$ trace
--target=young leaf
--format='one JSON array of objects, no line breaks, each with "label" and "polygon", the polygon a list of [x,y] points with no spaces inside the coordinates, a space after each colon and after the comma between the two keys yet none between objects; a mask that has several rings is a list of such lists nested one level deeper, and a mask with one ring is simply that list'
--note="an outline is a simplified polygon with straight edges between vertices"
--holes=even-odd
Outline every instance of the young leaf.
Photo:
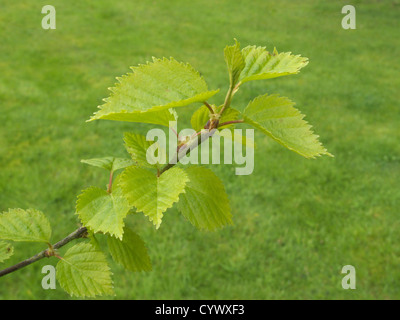
[{"label": "young leaf", "polygon": [[224,49],[224,53],[225,61],[226,61],[229,73],[230,83],[231,87],[232,87],[237,83],[241,73],[245,66],[245,62],[242,53],[240,49],[240,44],[235,38],[235,45],[229,46],[228,46]]},{"label": "young leaf", "polygon": [[14,253],[14,249],[12,245],[6,242],[2,241],[0,241],[0,263],[1,263],[10,258]]},{"label": "young leaf", "polygon": [[93,297],[97,295],[114,295],[113,286],[110,269],[107,263],[105,255],[98,249],[88,243],[79,243],[68,250],[65,254],[62,260],[59,261],[56,267],[57,271],[56,276],[62,288],[72,296],[74,295],[80,297]]},{"label": "young leaf", "polygon": [[138,211],[142,211],[153,223],[159,229],[164,212],[179,200],[179,196],[184,190],[188,178],[184,170],[175,167],[166,171],[158,177],[150,171],[139,167],[128,167],[121,175],[120,184],[125,195],[132,205],[136,207]]},{"label": "young leaf", "polygon": [[[162,124],[167,126],[173,115],[166,114],[166,109],[186,106],[192,103],[204,101],[216,94],[219,90],[209,91],[203,77],[188,64],[180,63],[173,59],[157,59],[153,58],[153,62],[147,64],[132,68],[133,72],[119,78],[115,87],[111,88],[112,94],[104,100],[105,102],[89,121],[99,119],[105,119],[125,121],[141,122]],[[162,120],[157,116],[158,112],[163,113]]]},{"label": "young leaf", "polygon": [[192,127],[196,132],[202,130],[207,123],[210,118],[210,113],[209,109],[205,106],[204,105],[202,106],[194,112],[191,118],[191,123]]},{"label": "young leaf", "polygon": [[119,240],[113,237],[107,237],[107,241],[109,250],[114,260],[118,263],[125,267],[125,269],[132,271],[150,271],[152,270],[150,259],[148,255],[147,249],[143,241],[134,231],[127,227],[124,231],[124,236],[122,240]]},{"label": "young leaf", "polygon": [[128,201],[122,193],[116,182],[115,181],[112,193],[96,187],[91,187],[85,190],[78,197],[76,208],[76,212],[83,224],[85,226],[96,232],[104,232],[121,239],[123,235],[124,221],[131,207]]},{"label": "young leaf", "polygon": [[322,145],[318,140],[318,136],[312,132],[311,127],[304,119],[304,115],[297,109],[293,107],[295,103],[287,98],[276,95],[270,95],[266,94],[251,101],[244,111],[244,116],[245,122],[260,130],[287,148],[307,158],[313,158],[322,155],[327,155],[332,156]]},{"label": "young leaf", "polygon": [[242,49],[242,53],[245,61],[245,66],[240,75],[240,80],[242,83],[253,80],[257,80],[274,78],[286,75],[297,74],[301,68],[305,67],[308,63],[308,58],[302,57],[299,55],[292,55],[290,52],[278,53],[275,48],[273,53],[268,52],[265,47],[249,46]]},{"label": "young leaf", "polygon": [[23,209],[8,209],[10,211],[0,214],[0,239],[17,241],[38,242],[42,242],[49,243],[51,235],[51,227],[49,221],[43,213],[37,210],[33,209],[21,210]]},{"label": "young leaf", "polygon": [[[139,134],[131,133],[125,133],[124,136],[125,145],[126,149],[131,156],[134,162],[140,166],[153,168],[159,168],[162,166],[159,163],[151,164],[148,162],[146,154],[148,149],[151,148],[160,152],[166,157],[166,151],[162,148],[160,146],[157,142],[151,141],[147,141],[145,136]],[[150,158],[153,153],[154,152],[150,152]],[[155,159],[152,159],[152,162],[155,162]]]},{"label": "young leaf", "polygon": [[232,223],[232,217],[228,199],[222,181],[209,169],[198,166],[192,166],[187,169],[186,172],[189,179],[185,189],[185,193],[181,193],[178,205],[178,209],[193,225],[200,229],[213,230]]},{"label": "young leaf", "polygon": [[127,167],[135,164],[132,159],[119,158],[109,157],[105,157],[103,158],[83,159],[81,162],[89,165],[99,167],[107,170],[108,171],[114,171],[125,168]]},{"label": "young leaf", "polygon": [[133,108],[126,108],[126,111],[123,106],[118,108],[113,105],[117,105],[118,102],[115,102],[114,104],[106,108],[102,109],[96,113],[86,122],[89,122],[98,119],[104,119],[108,120],[121,121],[134,122],[156,124],[168,127],[170,121],[176,121],[175,115],[172,111],[173,109],[154,110],[144,111],[136,110]]}]

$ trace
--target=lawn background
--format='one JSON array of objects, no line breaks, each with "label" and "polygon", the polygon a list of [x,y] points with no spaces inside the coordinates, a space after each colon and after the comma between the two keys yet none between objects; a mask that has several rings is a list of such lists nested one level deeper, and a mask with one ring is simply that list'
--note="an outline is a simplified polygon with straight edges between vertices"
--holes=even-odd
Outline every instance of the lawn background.
[{"label": "lawn background", "polygon": [[[251,176],[234,176],[234,166],[213,166],[214,172],[224,181],[231,203],[235,225],[213,233],[198,231],[179,214],[175,207],[166,213],[161,228],[157,230],[141,215],[130,216],[128,224],[134,227],[146,242],[152,259],[153,272],[130,274],[112,262],[117,299],[400,299],[400,254],[399,209],[400,188],[399,37],[400,1],[352,0],[357,10],[357,30],[343,30],[341,9],[348,1],[270,1],[264,0],[242,1],[130,1],[126,0],[36,1],[10,1],[0,0],[0,211],[15,207],[39,209],[47,214],[54,228],[53,241],[58,241],[77,227],[78,221],[74,213],[76,195],[89,185],[106,186],[107,173],[80,163],[80,159],[112,155],[126,156],[122,143],[122,133],[128,131],[144,132],[153,126],[107,121],[85,122],[107,94],[116,77],[129,71],[129,66],[144,63],[152,57],[172,56],[180,61],[187,61],[203,74],[211,89],[221,88],[221,93],[210,102],[222,103],[228,80],[222,49],[236,38],[245,46],[255,44],[303,55],[310,59],[309,65],[298,75],[245,84],[236,97],[232,105],[242,110],[250,99],[267,92],[288,96],[307,117],[322,141],[335,158],[304,159],[261,134],[256,134],[255,170]],[[46,291],[41,288],[41,266],[58,263],[52,257],[0,279],[0,299],[69,299],[61,288]],[[41,244],[16,243],[14,256],[1,266],[14,264],[42,250]],[[41,7],[47,4],[53,4],[57,11],[57,30],[41,29]],[[342,290],[340,269],[347,264],[355,266],[357,273],[357,290]],[[199,105],[194,105],[181,111],[181,117],[188,117]]]}]

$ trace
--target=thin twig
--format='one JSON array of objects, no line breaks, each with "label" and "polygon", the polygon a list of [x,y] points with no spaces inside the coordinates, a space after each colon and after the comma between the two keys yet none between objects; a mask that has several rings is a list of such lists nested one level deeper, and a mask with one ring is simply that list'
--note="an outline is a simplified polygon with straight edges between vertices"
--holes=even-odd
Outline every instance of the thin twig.
[{"label": "thin twig", "polygon": [[[33,263],[46,257],[49,257],[48,252],[49,249],[46,249],[32,257],[21,262],[17,264],[0,271],[0,277],[18,270]],[[55,244],[53,245],[53,249],[57,249],[60,248],[64,246],[71,241],[75,239],[82,238],[87,231],[87,227],[80,227],[72,233],[66,237]]]},{"label": "thin twig", "polygon": [[231,102],[233,90],[233,87],[231,86],[228,91],[225,99],[224,104],[219,113],[219,115],[223,115],[221,114],[223,113],[225,109],[229,107]]}]

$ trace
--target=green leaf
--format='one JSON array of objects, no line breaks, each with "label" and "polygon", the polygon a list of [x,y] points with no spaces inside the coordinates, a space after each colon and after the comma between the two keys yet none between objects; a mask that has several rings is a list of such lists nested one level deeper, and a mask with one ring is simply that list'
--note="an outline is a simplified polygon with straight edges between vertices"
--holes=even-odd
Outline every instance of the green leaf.
[{"label": "green leaf", "polygon": [[89,228],[95,232],[109,233],[109,234],[122,239],[124,224],[124,220],[128,213],[131,207],[118,185],[116,180],[114,183],[112,193],[96,187],[91,187],[83,191],[78,197],[76,208],[76,213],[78,215],[84,226]]},{"label": "green leaf", "polygon": [[150,258],[148,254],[147,249],[143,241],[134,231],[129,228],[125,228],[124,232],[124,236],[122,241],[117,239],[113,237],[108,237],[107,241],[110,253],[115,261],[120,264],[126,269],[132,271],[151,271],[152,267],[151,266]]},{"label": "green leaf", "polygon": [[265,47],[248,46],[242,49],[242,53],[245,61],[245,66],[240,75],[240,80],[242,83],[253,80],[257,80],[274,78],[286,75],[297,74],[301,68],[305,67],[308,63],[308,58],[302,57],[299,55],[292,55],[291,52],[278,53],[275,48],[273,53],[268,52]]},{"label": "green leaf", "polygon": [[225,60],[227,64],[229,74],[230,82],[231,87],[232,87],[237,83],[241,73],[245,66],[245,62],[241,51],[240,50],[240,44],[235,38],[235,45],[231,46],[227,46],[224,50],[224,54]]},{"label": "green leaf", "polygon": [[318,140],[318,136],[312,133],[311,126],[303,119],[304,115],[297,109],[293,107],[295,103],[287,98],[276,95],[270,95],[266,94],[251,101],[244,111],[245,122],[260,130],[287,148],[307,158],[313,158],[324,154],[332,156],[322,145]]},{"label": "green leaf", "polygon": [[135,164],[132,159],[119,158],[109,157],[106,157],[102,158],[84,159],[80,162],[93,166],[98,167],[105,169],[109,171],[114,171],[125,168],[127,167]]},{"label": "green leaf", "polygon": [[150,171],[139,167],[128,167],[121,175],[120,185],[126,196],[132,205],[136,207],[138,211],[142,211],[156,226],[157,229],[160,226],[164,212],[179,200],[179,195],[184,191],[186,183],[188,179],[183,169],[174,167],[166,171],[158,177]]},{"label": "green leaf", "polygon": [[193,129],[197,132],[203,129],[204,129],[204,127],[207,123],[210,118],[210,113],[209,109],[205,106],[203,105],[198,109],[194,112],[191,118],[191,124]]},{"label": "green leaf", "polygon": [[87,232],[87,238],[89,239],[89,243],[95,248],[99,250],[101,250],[101,245],[96,235],[92,230],[88,229]]},{"label": "green leaf", "polygon": [[14,249],[12,245],[6,242],[2,241],[0,241],[0,263],[1,263],[10,258],[14,253]]},{"label": "green leaf", "polygon": [[211,170],[204,167],[194,166],[187,168],[186,172],[189,179],[185,189],[185,193],[181,193],[178,205],[178,209],[193,225],[200,229],[213,230],[233,223],[228,199],[222,182]]},{"label": "green leaf", "polygon": [[49,221],[43,213],[37,210],[33,209],[21,210],[23,209],[8,209],[10,211],[0,214],[0,239],[17,241],[40,242],[50,243],[51,227]]},{"label": "green leaf", "polygon": [[104,100],[105,102],[89,121],[100,119],[104,119],[162,124],[168,126],[168,121],[172,121],[175,119],[172,113],[168,115],[168,108],[188,106],[191,103],[204,101],[216,94],[219,90],[209,91],[203,77],[188,64],[180,63],[173,59],[157,59],[153,58],[153,62],[147,64],[132,68],[133,72],[116,79],[120,82],[110,89],[112,92],[110,96]]},{"label": "green leaf", "polygon": [[110,269],[107,263],[105,255],[98,249],[88,243],[79,243],[68,250],[65,254],[62,260],[59,261],[56,268],[57,270],[57,278],[62,288],[72,296],[74,295],[80,297],[93,297],[97,295],[114,295],[113,286]]},{"label": "green leaf", "polygon": [[[112,105],[106,108],[98,107],[102,109],[95,113],[87,122],[99,119],[133,122],[146,123],[162,125],[168,127],[170,121],[175,121],[175,117],[173,112],[170,110],[174,110],[172,108],[167,110],[160,110],[140,111],[130,108],[131,111],[126,110],[121,107],[119,108]],[[117,105],[117,101],[113,104]]]},{"label": "green leaf", "polygon": [[[151,148],[150,150],[157,150],[163,154],[162,157],[166,157],[166,151],[159,146],[158,142],[151,141],[147,141],[145,136],[139,134],[131,133],[125,133],[124,136],[125,145],[126,149],[131,156],[134,162],[140,166],[153,168],[159,168],[163,165],[159,163],[150,164],[147,160],[146,154],[148,149]],[[155,153],[151,151],[149,155],[153,163],[155,162],[155,158],[151,156]]]}]

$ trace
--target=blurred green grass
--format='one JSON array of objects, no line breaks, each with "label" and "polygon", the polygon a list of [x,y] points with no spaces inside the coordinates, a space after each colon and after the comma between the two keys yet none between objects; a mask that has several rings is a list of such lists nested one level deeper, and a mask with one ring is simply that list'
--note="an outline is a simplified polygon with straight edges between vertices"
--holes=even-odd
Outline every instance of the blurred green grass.
[{"label": "blurred green grass", "polygon": [[[357,30],[341,29],[341,9],[346,1],[210,1],[138,1],[84,0],[72,3],[54,0],[50,3],[57,9],[57,30],[41,29],[41,7],[48,3],[42,0],[13,2],[1,0],[0,25],[0,209],[34,207],[48,214],[54,229],[53,241],[57,241],[76,228],[78,222],[74,212],[76,194],[90,185],[106,186],[107,178],[101,170],[84,166],[79,159],[111,155],[125,156],[121,135],[126,131],[144,131],[152,126],[106,121],[84,123],[108,93],[116,77],[129,71],[128,66],[144,63],[152,57],[171,56],[190,63],[203,74],[211,88],[221,88],[222,92],[212,102],[221,102],[227,86],[227,75],[222,50],[236,38],[245,46],[255,44],[308,56],[311,62],[299,75],[249,83],[235,97],[234,106],[242,110],[249,100],[265,92],[282,94],[294,100],[335,158],[305,159],[283,148],[263,135],[256,135],[255,172],[249,176],[235,176],[233,166],[213,166],[214,171],[225,183],[233,211],[235,225],[214,233],[200,232],[193,227],[174,209],[168,211],[158,232],[141,214],[129,217],[129,222],[148,244],[154,270],[150,273],[130,273],[113,264],[116,298],[127,299],[400,299],[400,262],[399,203],[400,194],[399,65],[399,36],[400,1],[352,1],[357,10]],[[41,287],[41,266],[56,263],[55,259],[41,261],[0,280],[0,299],[65,299],[69,297],[62,289],[44,291]],[[341,289],[341,268],[349,263],[357,269],[357,290]],[[13,257],[6,264],[15,263],[41,250],[41,245],[18,243]],[[197,106],[193,106],[180,113],[187,117]]]}]

